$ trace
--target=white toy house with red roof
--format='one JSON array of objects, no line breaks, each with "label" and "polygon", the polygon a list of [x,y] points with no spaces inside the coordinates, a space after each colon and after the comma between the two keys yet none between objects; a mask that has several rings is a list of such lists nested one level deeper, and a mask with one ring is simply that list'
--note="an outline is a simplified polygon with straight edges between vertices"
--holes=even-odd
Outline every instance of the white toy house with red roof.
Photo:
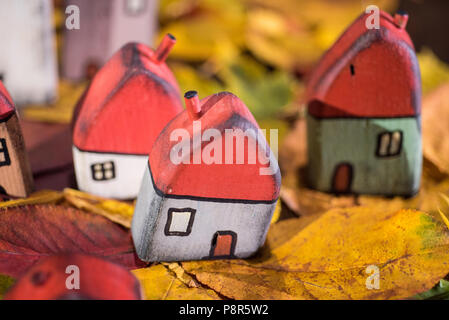
[{"label": "white toy house with red roof", "polygon": [[84,94],[75,110],[73,132],[73,158],[78,186],[81,190],[101,196],[122,199],[133,198],[137,196],[149,153],[154,142],[166,124],[183,110],[176,80],[164,61],[175,42],[174,36],[167,35],[155,52],[143,44],[131,43],[126,45],[112,57],[110,61],[99,71]]},{"label": "white toy house with red roof", "polygon": [[[231,93],[224,92],[207,97],[200,102],[195,92],[189,92],[185,95],[187,110],[180,114],[166,126],[156,141],[150,155],[138,198],[132,223],[132,232],[134,243],[140,258],[145,261],[173,261],[207,259],[244,258],[253,254],[263,245],[279,195],[281,178],[277,160],[270,149],[264,136],[259,134],[258,124],[243,102]],[[265,155],[265,160],[253,158],[256,152]],[[229,134],[236,135],[229,140]]]}]

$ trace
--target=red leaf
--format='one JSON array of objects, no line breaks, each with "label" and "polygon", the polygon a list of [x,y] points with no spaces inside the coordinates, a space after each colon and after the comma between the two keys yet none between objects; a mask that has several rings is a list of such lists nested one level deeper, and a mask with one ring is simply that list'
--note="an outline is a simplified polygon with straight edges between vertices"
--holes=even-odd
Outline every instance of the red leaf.
[{"label": "red leaf", "polygon": [[34,205],[17,208],[10,208],[0,212],[0,273],[14,277],[18,277],[43,258],[57,254],[72,253],[82,253],[102,257],[131,269],[146,266],[143,262],[139,260],[135,252],[131,237],[130,232],[103,217],[67,207],[50,205]]},{"label": "red leaf", "polygon": [[118,265],[101,259],[96,257],[76,254],[69,255],[55,256],[46,259],[29,270],[13,287],[4,297],[8,300],[78,300],[82,299],[135,300],[141,299],[142,296],[139,282],[129,271]]}]

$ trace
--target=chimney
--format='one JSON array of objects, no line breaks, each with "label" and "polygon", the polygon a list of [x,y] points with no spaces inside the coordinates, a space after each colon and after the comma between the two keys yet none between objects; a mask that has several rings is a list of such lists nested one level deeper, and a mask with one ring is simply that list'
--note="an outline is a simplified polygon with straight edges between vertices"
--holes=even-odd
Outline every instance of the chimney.
[{"label": "chimney", "polygon": [[189,91],[184,94],[186,108],[188,113],[191,120],[194,121],[200,118],[201,114],[201,109],[200,100],[199,100],[197,91]]},{"label": "chimney", "polygon": [[154,55],[154,59],[159,63],[164,63],[169,54],[172,48],[175,44],[176,43],[176,39],[173,35],[169,34],[166,34],[161,42],[159,46],[156,50]]},{"label": "chimney", "polygon": [[398,11],[394,16],[394,22],[397,27],[401,29],[405,29],[407,25],[409,17],[408,13],[404,11]]}]

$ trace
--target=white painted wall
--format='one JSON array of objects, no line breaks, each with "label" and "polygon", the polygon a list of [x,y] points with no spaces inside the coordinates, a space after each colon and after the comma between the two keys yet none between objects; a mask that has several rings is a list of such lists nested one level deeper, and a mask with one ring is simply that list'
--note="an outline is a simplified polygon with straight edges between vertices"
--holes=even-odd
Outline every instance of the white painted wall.
[{"label": "white painted wall", "polygon": [[[72,148],[76,177],[79,189],[102,197],[121,199],[131,199],[137,197],[148,160],[148,156],[133,155],[84,152],[73,146]],[[92,179],[91,165],[98,163],[103,163],[113,161],[115,165],[115,179],[106,181],[96,181]]]},{"label": "white painted wall", "polygon": [[[161,198],[154,190],[149,171],[147,167],[137,201],[132,224],[132,234],[137,253],[142,260],[149,261],[171,261],[198,260],[209,256],[214,235],[218,231],[234,231],[237,235],[235,254],[237,258],[245,258],[253,254],[263,245],[274,210],[276,204],[260,204],[224,203],[165,198]],[[195,218],[190,236],[165,236],[164,231],[168,216],[169,208],[191,208],[196,210]]]},{"label": "white painted wall", "polygon": [[0,52],[0,73],[4,74],[4,83],[14,101],[18,105],[30,103],[45,103],[55,98],[57,91],[57,67],[53,20],[53,5],[51,0],[0,0],[0,37],[2,45]]}]

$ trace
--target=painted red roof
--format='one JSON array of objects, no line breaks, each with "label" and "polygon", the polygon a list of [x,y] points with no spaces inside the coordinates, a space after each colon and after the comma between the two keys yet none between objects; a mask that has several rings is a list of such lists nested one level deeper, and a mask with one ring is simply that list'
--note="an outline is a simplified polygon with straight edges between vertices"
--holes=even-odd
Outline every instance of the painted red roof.
[{"label": "painted red roof", "polygon": [[412,42],[406,30],[396,25],[393,17],[384,12],[380,12],[380,29],[367,29],[365,23],[370,14],[362,14],[344,33],[322,58],[309,80],[306,93],[307,101],[309,105],[309,113],[318,117],[395,117],[420,115],[421,109],[421,84],[419,67]]},{"label": "painted red roof", "polygon": [[[164,129],[156,141],[149,157],[149,165],[154,184],[159,192],[168,197],[177,197],[237,200],[261,202],[272,202],[278,200],[280,188],[280,175],[279,170],[273,175],[261,175],[259,168],[268,168],[257,160],[255,164],[248,164],[248,141],[245,145],[245,159],[244,164],[236,164],[236,152],[234,152],[232,164],[225,164],[225,152],[222,151],[222,164],[207,164],[203,161],[199,164],[193,164],[193,148],[190,148],[189,158],[191,164],[174,164],[170,157],[170,151],[181,141],[170,138],[175,129],[186,129],[191,138],[193,134],[193,122],[186,109],[169,123]],[[221,151],[225,149],[224,138],[226,129],[240,129],[244,131],[251,128],[256,135],[259,127],[255,119],[242,101],[231,93],[224,92],[201,99],[201,111],[197,120],[201,123],[201,135],[208,129],[217,129],[224,139],[216,139]],[[201,143],[203,152],[212,145],[210,141]]]},{"label": "painted red roof", "polygon": [[8,117],[15,112],[15,110],[11,97],[4,86],[2,82],[0,80],[0,120],[6,119]]},{"label": "painted red roof", "polygon": [[180,98],[179,88],[173,74],[165,63],[156,61],[154,51],[142,44],[132,43],[126,45],[115,54],[97,74],[77,106],[78,113],[74,123],[73,140],[75,147],[85,151],[148,155],[154,141],[165,125],[177,114],[183,110]]}]

